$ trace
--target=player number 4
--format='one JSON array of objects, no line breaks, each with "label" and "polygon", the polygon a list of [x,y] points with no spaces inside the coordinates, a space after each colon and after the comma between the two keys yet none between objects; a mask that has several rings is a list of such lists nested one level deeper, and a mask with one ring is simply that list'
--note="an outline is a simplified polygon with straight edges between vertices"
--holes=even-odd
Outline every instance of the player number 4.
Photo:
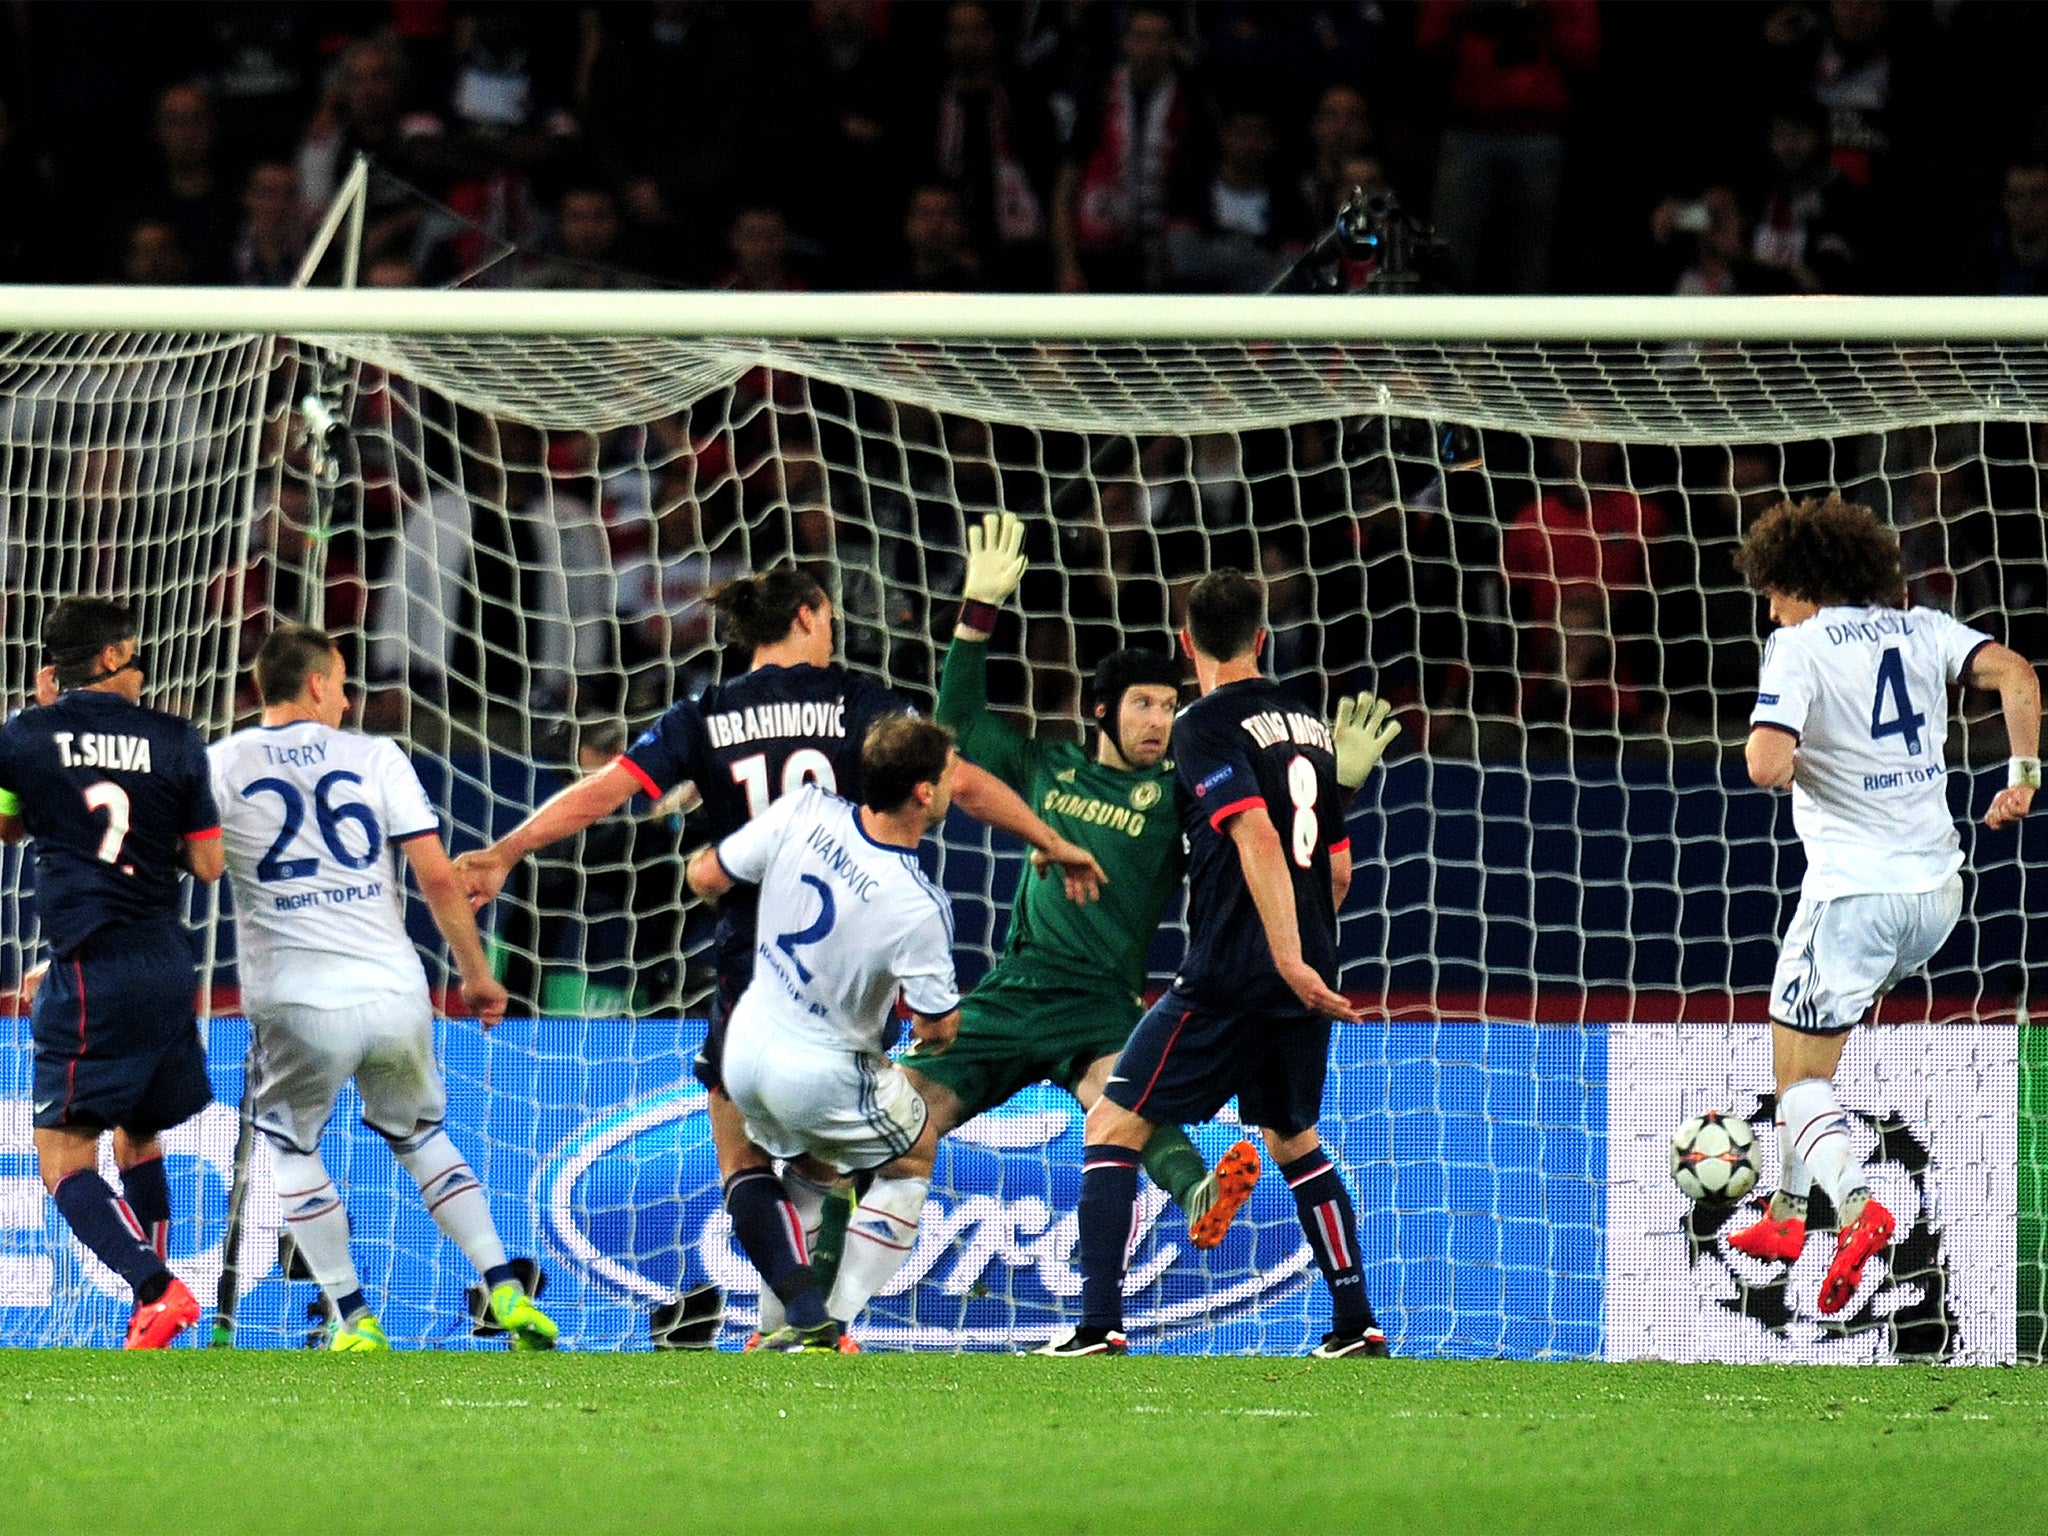
[{"label": "player number 4", "polygon": [[[1907,689],[1902,657],[1898,647],[1889,647],[1883,652],[1877,674],[1870,725],[1871,739],[1875,741],[1891,735],[1902,736],[1909,754],[1918,755],[1922,749],[1921,732],[1927,717],[1915,711]],[[1896,713],[1892,719],[1883,719],[1888,695]]]},{"label": "player number 4", "polygon": [[[780,795],[785,796],[792,793],[807,781],[816,783],[828,792],[836,793],[836,778],[830,758],[818,749],[806,748],[791,754],[784,765]],[[760,815],[773,800],[770,793],[766,753],[757,753],[731,763],[731,776],[746,794],[749,819]]]},{"label": "player number 4", "polygon": [[1288,788],[1294,810],[1291,832],[1291,848],[1293,859],[1298,867],[1305,869],[1311,867],[1320,829],[1316,809],[1319,784],[1314,765],[1305,756],[1295,755],[1289,762],[1287,773]]}]

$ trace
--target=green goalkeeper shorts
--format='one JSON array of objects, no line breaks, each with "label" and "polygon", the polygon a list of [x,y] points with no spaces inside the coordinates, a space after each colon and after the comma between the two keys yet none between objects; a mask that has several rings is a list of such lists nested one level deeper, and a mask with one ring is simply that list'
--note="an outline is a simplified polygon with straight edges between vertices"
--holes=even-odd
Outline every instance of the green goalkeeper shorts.
[{"label": "green goalkeeper shorts", "polygon": [[1030,1084],[1046,1079],[1071,1092],[1096,1060],[1120,1053],[1144,1007],[1141,1000],[1113,993],[1065,987],[1003,969],[999,964],[962,1002],[958,1037],[942,1053],[914,1049],[901,1058],[902,1064],[951,1091],[961,1102],[966,1119],[1002,1104]]}]

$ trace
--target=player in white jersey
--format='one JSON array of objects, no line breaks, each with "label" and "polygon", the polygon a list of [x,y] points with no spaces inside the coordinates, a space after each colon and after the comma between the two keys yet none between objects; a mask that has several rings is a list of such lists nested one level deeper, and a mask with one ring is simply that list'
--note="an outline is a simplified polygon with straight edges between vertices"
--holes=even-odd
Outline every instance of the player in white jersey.
[{"label": "player in white jersey", "polygon": [[[895,1003],[900,992],[921,1046],[943,1048],[958,1032],[950,902],[921,872],[914,850],[947,813],[956,765],[950,730],[908,714],[887,715],[870,727],[862,746],[862,803],[855,805],[812,785],[786,796],[723,841],[694,855],[686,873],[693,891],[715,899],[742,882],[760,886],[754,973],[731,1016],[723,1058],[723,1082],[755,1145],[791,1163],[799,1177],[785,1181],[792,1204],[841,1175],[869,1171],[916,1151],[928,1162],[936,1146],[935,1127],[908,1076],[883,1054],[895,1031]],[[841,1330],[806,1263],[777,1289],[789,1322],[762,1345],[786,1351],[841,1348]]]},{"label": "player in white jersey", "polygon": [[1792,788],[1794,821],[1808,860],[1801,899],[1781,948],[1770,1004],[1783,1177],[1763,1219],[1731,1238],[1732,1246],[1757,1258],[1791,1263],[1804,1249],[1808,1193],[1819,1182],[1839,1214],[1837,1248],[1817,1301],[1820,1313],[1834,1316],[1853,1299],[1868,1260],[1886,1247],[1896,1227],[1891,1213],[1871,1197],[1832,1084],[1849,1033],[1897,983],[1925,966],[1951,933],[1962,910],[1961,845],[1948,801],[1944,749],[1952,683],[1998,691],[2012,755],[2007,786],[1993,798],[1984,825],[1997,830],[2027,813],[2040,783],[2041,694],[2034,668],[2017,653],[1935,609],[1907,606],[1898,542],[1868,509],[1831,497],[1780,503],[1760,516],[1745,536],[1737,563],[1780,627],[1767,642],[1745,756],[1750,777],[1761,788]]},{"label": "player in white jersey", "polygon": [[363,1103],[363,1121],[387,1140],[442,1231],[461,1248],[486,1281],[492,1318],[518,1348],[549,1348],[558,1329],[535,1305],[505,1253],[482,1186],[443,1128],[446,1091],[433,1049],[433,1009],[424,969],[403,924],[403,877],[393,851],[402,850],[459,968],[463,998],[488,1028],[503,1019],[508,993],[492,976],[462,884],[440,842],[439,821],[410,763],[394,742],[338,729],[346,709],[343,659],[327,634],[306,626],[282,626],[267,637],[255,662],[263,722],[214,745],[208,753],[236,906],[240,987],[256,1038],[252,1102],[292,1238],[339,1315],[331,1347],[346,1351],[389,1349],[350,1256],[348,1217],[317,1149],[342,1085],[353,1076]]}]

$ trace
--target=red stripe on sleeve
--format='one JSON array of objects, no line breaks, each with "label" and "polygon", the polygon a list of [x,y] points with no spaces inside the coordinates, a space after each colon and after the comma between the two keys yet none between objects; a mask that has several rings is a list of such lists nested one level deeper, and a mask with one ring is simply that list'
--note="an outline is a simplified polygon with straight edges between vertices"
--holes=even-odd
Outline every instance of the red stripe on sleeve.
[{"label": "red stripe on sleeve", "polygon": [[1329,851],[1331,855],[1348,852],[1351,845],[1351,841],[1348,837],[1331,845]]},{"label": "red stripe on sleeve", "polygon": [[621,767],[636,781],[650,798],[660,799],[663,791],[645,771],[627,755],[621,754],[614,759],[614,765]]},{"label": "red stripe on sleeve", "polygon": [[201,842],[219,838],[222,834],[222,829],[217,825],[209,828],[187,832],[182,835],[186,841]]},{"label": "red stripe on sleeve", "polygon": [[1265,805],[1261,796],[1248,796],[1220,807],[1211,814],[1209,823],[1213,829],[1220,830],[1223,822],[1233,816],[1252,808]]}]

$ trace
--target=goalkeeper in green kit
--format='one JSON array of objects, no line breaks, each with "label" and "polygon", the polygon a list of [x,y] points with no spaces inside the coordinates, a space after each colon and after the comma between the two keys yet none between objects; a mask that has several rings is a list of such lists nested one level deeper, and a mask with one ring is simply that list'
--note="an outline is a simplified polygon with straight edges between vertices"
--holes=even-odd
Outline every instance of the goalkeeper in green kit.
[{"label": "goalkeeper in green kit", "polygon": [[[1185,871],[1169,748],[1179,693],[1180,665],[1171,654],[1123,649],[1102,660],[1094,675],[1093,710],[1099,728],[1092,755],[1077,745],[1030,741],[986,709],[986,645],[1001,606],[1024,576],[1023,524],[1009,513],[970,529],[962,611],[945,662],[935,718],[955,731],[959,754],[1013,787],[1048,824],[1095,856],[1107,877],[1097,903],[1071,902],[1061,881],[1027,877],[1018,890],[1004,955],[962,1002],[958,1038],[940,1049],[915,1048],[900,1060],[943,1135],[1034,1083],[1050,1079],[1088,1108],[1097,1100],[1145,1003],[1147,951]],[[847,1325],[904,1263],[913,1248],[934,1165],[913,1155],[882,1167],[852,1214],[827,1310]],[[1259,1151],[1250,1140],[1233,1145],[1212,1173],[1180,1127],[1160,1126],[1146,1147],[1142,1166],[1187,1214],[1192,1244],[1205,1249],[1220,1243],[1260,1175]],[[1347,700],[1339,725],[1352,727],[1354,749],[1376,742],[1375,760],[1397,727],[1385,728],[1385,705],[1368,721]]]}]

